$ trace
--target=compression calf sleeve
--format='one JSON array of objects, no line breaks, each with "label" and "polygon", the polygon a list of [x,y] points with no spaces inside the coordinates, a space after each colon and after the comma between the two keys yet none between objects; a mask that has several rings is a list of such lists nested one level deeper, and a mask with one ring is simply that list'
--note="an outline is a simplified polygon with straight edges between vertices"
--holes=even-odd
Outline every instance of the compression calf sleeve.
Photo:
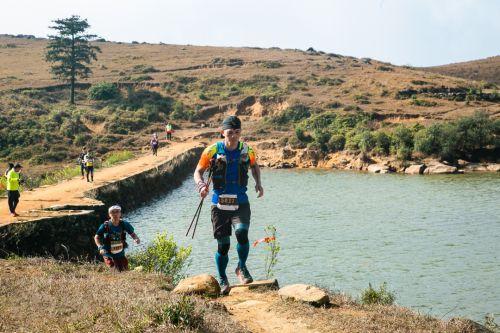
[{"label": "compression calf sleeve", "polygon": [[223,278],[227,278],[226,271],[229,259],[228,254],[229,249],[230,245],[230,238],[228,237],[223,237],[225,238],[217,239],[218,245],[218,249],[215,255],[215,261],[217,270],[219,277]]}]

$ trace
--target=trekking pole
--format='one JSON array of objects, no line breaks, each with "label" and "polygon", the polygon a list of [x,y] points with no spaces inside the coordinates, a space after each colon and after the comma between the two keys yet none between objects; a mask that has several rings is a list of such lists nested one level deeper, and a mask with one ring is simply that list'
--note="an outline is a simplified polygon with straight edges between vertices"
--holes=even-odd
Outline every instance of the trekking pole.
[{"label": "trekking pole", "polygon": [[[186,237],[187,237],[194,223],[194,226],[192,235],[192,239],[194,239],[194,237],[199,218],[201,214],[201,211],[205,197],[200,200],[200,202],[193,218],[189,227],[186,233]],[[212,178],[211,175],[211,169],[209,172],[207,184],[207,189],[208,187],[209,189]]]}]

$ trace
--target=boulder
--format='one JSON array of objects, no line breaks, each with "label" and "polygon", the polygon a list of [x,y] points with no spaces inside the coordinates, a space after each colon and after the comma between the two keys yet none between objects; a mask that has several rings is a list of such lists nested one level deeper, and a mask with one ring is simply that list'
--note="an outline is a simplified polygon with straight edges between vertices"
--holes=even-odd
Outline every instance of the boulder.
[{"label": "boulder", "polygon": [[465,166],[464,170],[468,172],[484,172],[488,171],[488,166],[483,164],[477,163],[469,163],[469,164]]},{"label": "boulder", "polygon": [[302,284],[292,284],[279,289],[278,293],[282,299],[290,299],[307,303],[317,306],[320,306],[329,303],[329,296],[322,290],[316,287],[310,285]]},{"label": "boulder", "polygon": [[407,174],[423,174],[424,171],[426,167],[425,164],[413,164],[415,165],[411,165],[406,168],[405,167],[404,173]]},{"label": "boulder", "polygon": [[280,162],[273,166],[277,169],[286,169],[295,168],[296,166],[297,165],[293,162],[289,163],[290,162]]},{"label": "boulder", "polygon": [[390,172],[390,170],[389,166],[385,165],[374,164],[370,164],[367,168],[367,171],[373,173],[386,173]]},{"label": "boulder", "polygon": [[320,151],[318,150],[313,149],[305,148],[302,152],[300,156],[301,159],[311,160],[316,162],[320,159],[322,155]]},{"label": "boulder", "polygon": [[174,293],[183,294],[197,294],[210,296],[215,297],[220,294],[220,287],[216,279],[212,276],[208,274],[203,274],[186,278],[180,281],[173,291]]},{"label": "boulder", "polygon": [[496,163],[497,164],[490,164],[487,166],[487,170],[490,171],[496,172],[500,172],[500,164]]},{"label": "boulder", "polygon": [[296,151],[293,150],[289,148],[286,147],[282,149],[281,155],[282,159],[288,159],[296,156]]},{"label": "boulder", "polygon": [[441,163],[436,163],[431,165],[430,165],[425,169],[423,173],[426,174],[449,174],[456,173],[457,171],[457,167],[451,166]]}]

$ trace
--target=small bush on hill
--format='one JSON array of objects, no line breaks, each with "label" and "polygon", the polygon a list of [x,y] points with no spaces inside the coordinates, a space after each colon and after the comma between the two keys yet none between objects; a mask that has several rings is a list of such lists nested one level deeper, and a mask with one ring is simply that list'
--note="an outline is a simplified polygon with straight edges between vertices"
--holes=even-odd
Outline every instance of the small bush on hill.
[{"label": "small bush on hill", "polygon": [[279,61],[265,61],[261,63],[261,66],[265,68],[272,69],[279,68],[283,66]]},{"label": "small bush on hill", "polygon": [[177,101],[174,105],[172,113],[170,114],[170,118],[174,120],[188,120],[193,121],[196,115],[197,114],[193,111],[195,110],[187,109],[181,102]]},{"label": "small bush on hill", "polygon": [[142,64],[140,65],[135,65],[132,70],[136,73],[146,74],[149,73],[155,73],[160,71],[154,67],[150,65],[146,65]]},{"label": "small bush on hill", "polygon": [[113,99],[119,97],[120,93],[119,90],[116,85],[112,83],[103,82],[92,85],[89,89],[88,94],[88,95],[90,99],[95,100],[108,100]]},{"label": "small bush on hill", "polygon": [[437,105],[437,103],[433,101],[429,101],[421,99],[419,99],[414,95],[412,98],[410,103],[413,105],[418,106],[429,107],[433,107]]},{"label": "small bush on hill", "polygon": [[377,69],[377,70],[382,71],[393,71],[393,68],[388,66],[386,66],[380,65],[382,66],[378,66]]},{"label": "small bush on hill", "polygon": [[311,114],[310,109],[306,106],[301,104],[297,104],[284,110],[279,114],[271,119],[271,122],[279,125],[283,125],[291,123],[298,122],[310,116]]}]

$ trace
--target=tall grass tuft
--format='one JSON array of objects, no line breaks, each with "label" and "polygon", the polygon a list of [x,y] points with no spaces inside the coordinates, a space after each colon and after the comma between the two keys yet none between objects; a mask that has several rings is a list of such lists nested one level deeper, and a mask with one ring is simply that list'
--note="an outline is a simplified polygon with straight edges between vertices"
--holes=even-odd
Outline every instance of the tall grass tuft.
[{"label": "tall grass tuft", "polygon": [[385,282],[380,285],[378,290],[373,288],[371,284],[369,284],[369,287],[362,292],[361,296],[361,300],[362,304],[368,305],[372,304],[387,305],[392,305],[395,300],[395,296],[393,292],[387,290],[387,283]]},{"label": "tall grass tuft", "polygon": [[121,162],[128,160],[134,157],[134,156],[133,152],[125,150],[126,151],[121,151],[110,153],[105,159],[102,164],[102,167],[109,167]]},{"label": "tall grass tuft", "polygon": [[183,296],[181,299],[169,302],[151,315],[156,324],[164,324],[169,323],[176,327],[180,328],[181,327],[195,329],[200,327],[203,323],[203,311],[198,310],[194,301],[188,296]]}]

